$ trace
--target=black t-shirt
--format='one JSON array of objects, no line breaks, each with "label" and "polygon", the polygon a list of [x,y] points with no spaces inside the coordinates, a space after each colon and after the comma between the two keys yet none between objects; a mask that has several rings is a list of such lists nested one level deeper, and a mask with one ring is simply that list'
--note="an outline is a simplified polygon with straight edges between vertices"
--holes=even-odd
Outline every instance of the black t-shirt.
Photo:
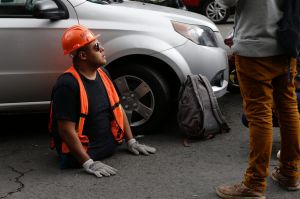
[{"label": "black t-shirt", "polygon": [[[88,152],[92,159],[98,160],[110,155],[115,151],[117,144],[111,132],[110,122],[113,117],[108,98],[104,85],[98,73],[95,80],[89,80],[80,74],[83,83],[88,97],[88,114],[85,121],[83,132],[89,139],[89,145]],[[69,73],[65,73],[59,77],[54,87],[52,96],[53,104],[53,129],[54,133],[57,132],[57,120],[66,120],[78,123],[80,112],[80,98],[79,85],[76,79]]]}]

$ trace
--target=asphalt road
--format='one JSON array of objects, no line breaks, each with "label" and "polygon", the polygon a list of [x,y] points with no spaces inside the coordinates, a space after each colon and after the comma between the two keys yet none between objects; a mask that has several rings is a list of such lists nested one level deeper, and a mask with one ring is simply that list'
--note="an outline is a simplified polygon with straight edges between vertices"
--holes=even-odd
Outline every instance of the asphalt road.
[{"label": "asphalt road", "polygon": [[[209,199],[218,198],[215,193],[215,187],[224,183],[233,183],[240,182],[244,171],[247,165],[248,145],[248,131],[240,122],[242,110],[240,94],[229,93],[219,99],[220,106],[231,128],[229,133],[221,134],[210,140],[200,141],[191,141],[191,147],[184,147],[182,143],[183,135],[177,126],[175,114],[171,114],[170,118],[163,127],[152,135],[148,135],[138,138],[139,141],[156,147],[158,151],[155,155],[147,156],[135,156],[128,153],[125,145],[121,146],[115,156],[102,161],[120,170],[114,177],[97,178],[84,172],[80,169],[62,170],[58,169],[58,160],[55,152],[48,149],[49,138],[47,132],[47,115],[0,116],[0,122],[1,126],[0,153],[0,199],[63,199],[67,198],[82,199],[98,198],[105,199]],[[300,199],[300,192],[287,192],[276,185],[268,177],[268,187],[267,194],[268,198],[283,199],[287,198]],[[280,143],[278,129],[275,129],[273,151],[270,169],[277,164],[276,155]],[[232,23],[219,27],[224,33],[231,28]]]},{"label": "asphalt road", "polygon": [[[247,128],[243,127],[240,121],[242,111],[240,95],[228,93],[219,100],[220,106],[231,128],[231,133],[221,134],[210,140],[200,141],[191,141],[191,147],[183,147],[182,142],[183,135],[178,128],[174,114],[162,129],[152,135],[140,136],[139,141],[156,147],[158,151],[155,155],[147,156],[135,156],[128,153],[125,145],[121,146],[115,156],[103,161],[119,170],[116,176],[99,179],[78,169],[68,170],[59,170],[56,152],[48,150],[48,138],[46,126],[47,120],[47,115],[19,116],[0,117],[2,129],[0,144],[0,198],[35,198],[39,199],[74,198],[128,199],[194,199],[199,198],[204,199],[217,198],[214,191],[215,187],[221,184],[240,182],[243,172],[247,165],[248,143]],[[299,192],[286,192],[275,185],[269,177],[268,181],[269,185],[267,195],[271,198],[300,198]],[[274,134],[274,143],[271,168],[277,163],[275,155],[279,147],[279,139],[277,128]]]}]

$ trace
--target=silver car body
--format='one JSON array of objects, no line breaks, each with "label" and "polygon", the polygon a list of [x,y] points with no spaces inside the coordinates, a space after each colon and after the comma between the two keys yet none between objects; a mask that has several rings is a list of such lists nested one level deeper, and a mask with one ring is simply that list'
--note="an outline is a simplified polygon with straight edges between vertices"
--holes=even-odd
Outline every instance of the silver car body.
[{"label": "silver car body", "polygon": [[[1,42],[0,53],[1,66],[0,71],[0,112],[29,111],[36,111],[47,110],[53,84],[58,76],[71,65],[71,59],[63,54],[61,46],[61,37],[64,30],[72,25],[79,24],[89,27],[96,34],[101,33],[100,40],[104,47],[108,62],[108,66],[117,60],[132,55],[142,55],[155,58],[166,64],[161,67],[168,67],[175,72],[179,81],[183,82],[188,74],[203,74],[211,81],[217,73],[223,73],[223,78],[220,86],[212,86],[217,97],[224,95],[228,84],[227,57],[222,37],[217,27],[204,16],[186,11],[137,2],[131,2],[115,3],[103,5],[84,0],[61,0],[68,10],[69,19],[53,20],[19,16],[10,17],[6,15],[0,17],[0,38]],[[171,21],[175,21],[190,24],[205,26],[213,30],[218,43],[218,47],[211,47],[198,45],[184,37],[174,30]]]}]

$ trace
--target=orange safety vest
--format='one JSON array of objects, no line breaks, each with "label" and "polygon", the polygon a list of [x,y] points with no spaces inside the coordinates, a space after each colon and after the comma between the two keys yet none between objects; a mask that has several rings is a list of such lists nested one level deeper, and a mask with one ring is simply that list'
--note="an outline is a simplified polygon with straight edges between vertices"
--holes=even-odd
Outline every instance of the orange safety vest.
[{"label": "orange safety vest", "polygon": [[[114,86],[112,82],[105,72],[100,68],[98,68],[98,72],[102,80],[108,96],[112,112],[113,112],[114,118],[111,124],[111,131],[116,141],[120,144],[123,140],[124,134],[124,129],[123,112],[121,107],[119,103],[119,98]],[[87,150],[89,141],[87,136],[83,135],[83,131],[85,119],[88,114],[88,99],[85,88],[79,74],[76,70],[74,66],[73,66],[68,69],[65,73],[71,73],[77,81],[79,85],[80,95],[80,116],[79,121],[76,125],[76,131],[81,142],[86,151]],[[66,143],[62,141],[61,149],[63,153],[69,153],[70,151]],[[50,107],[50,114],[49,126],[50,133],[52,128],[52,101]],[[53,138],[49,146],[53,149],[55,146],[54,140]]]}]

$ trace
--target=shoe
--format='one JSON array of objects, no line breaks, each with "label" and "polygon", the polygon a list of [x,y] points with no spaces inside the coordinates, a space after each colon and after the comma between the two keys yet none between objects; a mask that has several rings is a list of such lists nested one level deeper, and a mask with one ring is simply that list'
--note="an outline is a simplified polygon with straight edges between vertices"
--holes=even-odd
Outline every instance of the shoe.
[{"label": "shoe", "polygon": [[216,192],[218,196],[224,199],[265,199],[265,192],[252,189],[251,189],[247,187],[242,183],[241,184],[231,185],[225,185],[221,186],[216,189]]},{"label": "shoe", "polygon": [[300,184],[298,180],[299,179],[284,176],[280,171],[279,167],[275,167],[271,175],[272,179],[276,182],[282,187],[290,191],[295,191],[300,189]]}]

